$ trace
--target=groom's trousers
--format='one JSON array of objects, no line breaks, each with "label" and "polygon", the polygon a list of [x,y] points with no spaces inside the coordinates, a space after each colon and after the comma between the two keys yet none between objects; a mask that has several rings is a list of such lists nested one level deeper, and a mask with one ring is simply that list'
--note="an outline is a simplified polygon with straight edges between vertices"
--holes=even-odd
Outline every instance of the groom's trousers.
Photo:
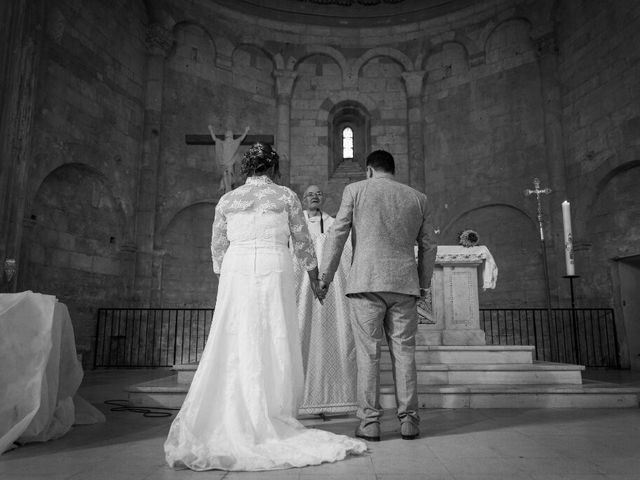
[{"label": "groom's trousers", "polygon": [[416,364],[415,359],[415,338],[418,323],[415,296],[390,292],[367,293],[349,294],[352,311],[352,325],[355,339],[357,366],[357,384],[358,408],[357,415],[365,425],[374,422],[379,422],[383,412],[379,404],[380,384],[380,360],[383,335],[386,337],[390,352],[397,404],[397,415],[401,422],[409,421],[416,425],[419,425]]}]

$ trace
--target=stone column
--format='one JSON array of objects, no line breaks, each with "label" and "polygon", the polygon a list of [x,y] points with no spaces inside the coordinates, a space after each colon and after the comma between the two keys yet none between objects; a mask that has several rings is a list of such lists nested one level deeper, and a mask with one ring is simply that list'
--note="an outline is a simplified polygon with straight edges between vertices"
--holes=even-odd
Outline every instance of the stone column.
[{"label": "stone column", "polygon": [[280,171],[283,185],[290,185],[290,118],[291,98],[294,82],[297,76],[297,72],[279,69],[273,72],[276,82],[277,104],[277,123],[275,139],[276,143],[275,147],[280,156]]},{"label": "stone column", "polygon": [[151,265],[152,275],[152,282],[149,300],[152,306],[162,307],[163,303],[163,289],[164,259],[168,252],[163,249],[157,249],[152,252],[152,261]]},{"label": "stone column", "polygon": [[541,101],[544,124],[545,156],[548,179],[547,184],[552,190],[552,194],[543,200],[547,214],[547,233],[546,238],[551,241],[549,252],[553,257],[548,260],[552,303],[557,303],[559,280],[564,273],[560,266],[564,265],[564,241],[563,236],[561,203],[566,199],[567,192],[566,185],[565,164],[563,154],[563,138],[561,92],[561,86],[558,76],[558,52],[555,33],[550,32],[535,39],[540,77]]},{"label": "stone column", "polygon": [[[0,56],[0,123],[0,232],[0,291],[14,292],[21,288],[21,279],[25,254],[21,251],[23,240],[23,221],[27,205],[28,180],[32,159],[31,144],[33,137],[33,124],[36,111],[38,80],[42,59],[44,27],[46,15],[46,5],[44,0],[16,0],[9,2],[2,2],[0,9],[0,40],[3,46]],[[16,261],[16,273],[10,282],[5,281],[4,268],[5,260]]]},{"label": "stone column", "polygon": [[171,49],[174,40],[171,32],[158,24],[152,24],[147,28],[146,45],[149,52],[146,65],[145,108],[142,157],[139,173],[136,221],[136,266],[134,286],[134,297],[138,304],[150,305],[155,287],[154,282],[154,254],[156,238],[156,218],[160,156],[160,139],[165,57]]},{"label": "stone column", "polygon": [[425,71],[411,71],[402,73],[402,77],[405,83],[407,94],[408,141],[409,179],[409,185],[424,193],[425,187],[425,163],[423,145],[423,121],[422,94]]}]

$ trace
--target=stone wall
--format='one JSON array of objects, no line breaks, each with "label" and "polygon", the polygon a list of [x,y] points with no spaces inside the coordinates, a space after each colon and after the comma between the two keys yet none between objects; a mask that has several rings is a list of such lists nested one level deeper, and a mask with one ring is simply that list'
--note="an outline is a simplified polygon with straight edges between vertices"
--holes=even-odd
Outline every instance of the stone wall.
[{"label": "stone wall", "polygon": [[581,277],[576,281],[579,305],[613,306],[618,282],[614,260],[640,254],[640,191],[638,187],[640,179],[640,79],[640,6],[635,2],[608,2],[586,1],[578,3],[562,1],[559,42],[560,52],[560,77],[563,87],[563,122],[565,135],[564,150],[569,198],[572,202],[573,225],[576,245],[576,273]]},{"label": "stone wall", "polygon": [[[395,154],[398,178],[429,194],[442,244],[453,244],[460,229],[474,228],[492,252],[500,270],[496,290],[480,293],[480,307],[545,307],[546,288],[534,197],[523,195],[536,176],[554,192],[542,199],[552,306],[568,306],[568,285],[564,278],[560,204],[566,197],[573,206],[579,305],[612,306],[616,285],[614,257],[638,255],[640,156],[638,31],[640,9],[634,2],[486,0],[442,16],[376,28],[305,25],[237,12],[208,0],[149,2],[140,0],[92,1],[58,0],[47,5],[43,29],[25,22],[19,38],[41,40],[40,57],[30,57],[26,46],[21,57],[37,59],[10,72],[11,58],[2,56],[2,81],[35,72],[33,93],[10,107],[28,120],[23,128],[8,129],[4,112],[0,150],[4,169],[0,174],[3,200],[17,198],[2,215],[2,227],[20,225],[15,236],[3,236],[0,253],[9,256],[16,241],[20,248],[19,288],[53,293],[69,305],[81,352],[89,352],[99,306],[213,306],[216,290],[208,248],[213,211],[220,196],[221,168],[211,145],[186,145],[185,134],[208,134],[208,124],[216,131],[273,135],[283,162],[283,182],[300,194],[309,183],[318,183],[327,194],[327,212],[336,213],[344,184],[363,178],[362,157],[347,169],[336,168],[331,156],[330,119],[336,105],[353,104],[368,116],[368,150],[383,148]],[[22,172],[23,183],[11,188],[9,178]]]},{"label": "stone wall", "polygon": [[83,5],[75,1],[56,1],[48,8],[31,139],[20,265],[19,290],[29,290],[55,295],[69,307],[76,334],[79,353],[88,354],[92,349],[97,308],[125,305],[131,301],[129,294],[134,272],[133,241],[143,120],[144,34],[142,2],[125,0],[110,2],[93,1]]}]

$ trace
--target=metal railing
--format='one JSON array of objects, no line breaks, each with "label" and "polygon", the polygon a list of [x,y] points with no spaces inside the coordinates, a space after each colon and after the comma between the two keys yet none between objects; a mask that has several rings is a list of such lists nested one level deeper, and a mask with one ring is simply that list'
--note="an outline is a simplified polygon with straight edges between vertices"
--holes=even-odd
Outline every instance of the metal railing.
[{"label": "metal railing", "polygon": [[[594,367],[620,368],[618,345],[613,309],[607,308],[591,309],[480,309],[480,327],[484,330],[487,344],[500,345],[535,345],[535,360],[576,364]],[[95,367],[167,367],[172,365],[199,362],[212,322],[213,308],[99,308],[95,346]]]},{"label": "metal railing", "polygon": [[213,308],[103,308],[98,310],[98,314],[95,347],[94,367],[163,367],[199,361],[208,335],[213,314]]},{"label": "metal railing", "polygon": [[599,367],[620,368],[619,350],[613,308],[556,308],[551,310],[543,309],[480,309],[480,327],[484,330],[487,344],[502,345],[535,345],[535,360],[584,365],[588,367]]}]

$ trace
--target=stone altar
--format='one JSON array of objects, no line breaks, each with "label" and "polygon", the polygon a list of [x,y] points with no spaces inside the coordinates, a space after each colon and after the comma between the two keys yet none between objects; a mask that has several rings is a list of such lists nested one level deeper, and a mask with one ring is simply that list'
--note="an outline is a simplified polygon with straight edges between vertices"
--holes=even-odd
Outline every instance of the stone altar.
[{"label": "stone altar", "polygon": [[481,284],[483,288],[495,288],[497,276],[497,267],[490,252],[486,246],[467,247],[452,245],[438,246],[438,250],[432,280],[432,298],[431,313],[427,322],[420,323],[416,340],[418,345],[486,345],[484,332],[480,327],[478,289]]}]

